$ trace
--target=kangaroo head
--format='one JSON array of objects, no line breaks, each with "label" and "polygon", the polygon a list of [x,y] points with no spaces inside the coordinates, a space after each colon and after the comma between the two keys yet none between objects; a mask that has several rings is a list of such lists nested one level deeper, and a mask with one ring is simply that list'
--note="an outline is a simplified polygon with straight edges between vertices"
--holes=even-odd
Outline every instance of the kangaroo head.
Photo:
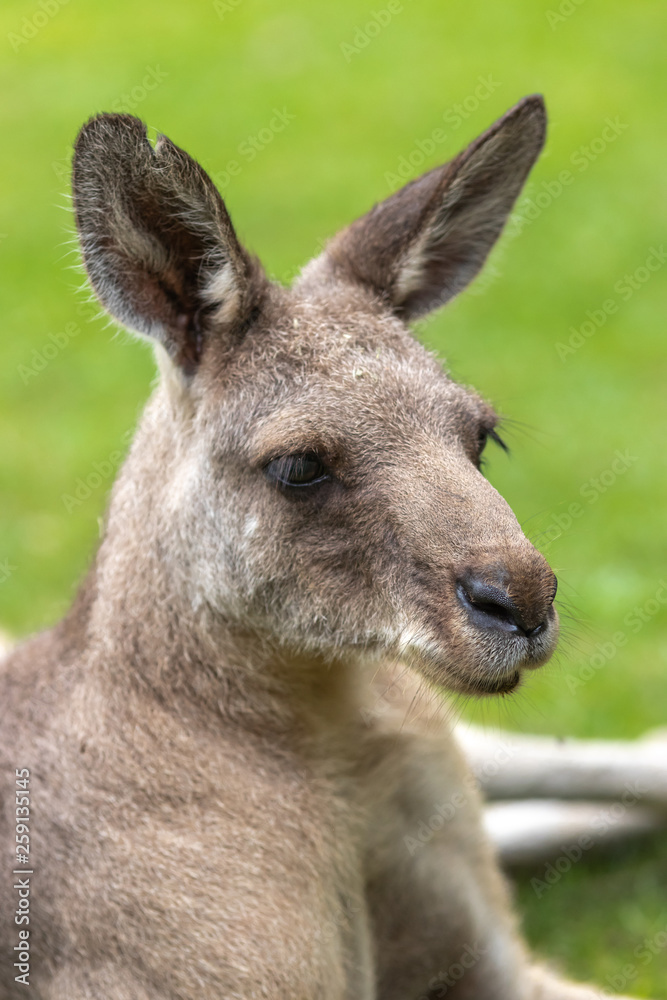
[{"label": "kangaroo head", "polygon": [[380,652],[411,657],[427,677],[453,689],[494,694],[517,686],[521,670],[543,664],[557,643],[556,579],[544,559],[527,541],[509,507],[480,472],[480,456],[498,421],[490,405],[449,378],[431,354],[415,341],[405,323],[450,299],[476,275],[497,238],[544,141],[545,111],[540,97],[521,101],[454,160],[412,182],[341,232],[288,290],[270,282],[239,242],[224,204],[202,167],[162,135],[153,148],[140,121],[127,115],[101,115],[83,127],[76,145],[73,182],[76,216],[86,268],[98,299],[119,322],[156,343],[162,376],[114,495],[109,523],[134,516],[136,553],[149,546],[163,554],[171,584],[190,604],[286,649],[328,659]]}]

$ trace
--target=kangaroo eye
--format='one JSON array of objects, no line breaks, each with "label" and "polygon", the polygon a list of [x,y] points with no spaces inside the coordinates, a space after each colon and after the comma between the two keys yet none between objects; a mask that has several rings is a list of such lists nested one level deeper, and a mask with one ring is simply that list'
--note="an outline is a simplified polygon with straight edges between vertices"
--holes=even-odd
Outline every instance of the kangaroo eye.
[{"label": "kangaroo eye", "polygon": [[288,455],[272,460],[265,468],[265,473],[270,480],[285,487],[304,487],[314,485],[330,478],[325,466],[315,453],[310,452],[300,455]]}]

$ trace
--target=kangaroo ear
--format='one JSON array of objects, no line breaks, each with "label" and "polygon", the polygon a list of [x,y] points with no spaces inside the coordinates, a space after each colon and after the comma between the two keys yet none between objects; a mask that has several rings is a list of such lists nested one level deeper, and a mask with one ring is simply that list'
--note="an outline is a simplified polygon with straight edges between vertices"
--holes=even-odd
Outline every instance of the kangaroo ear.
[{"label": "kangaroo ear", "polygon": [[479,271],[503,227],[528,174],[544,144],[547,116],[541,96],[530,96],[518,103],[452,161],[423,175],[375,207],[334,238],[322,256],[304,271],[304,281],[340,279],[367,286],[389,302],[395,312],[408,320],[440,306],[464,288]]},{"label": "kangaroo ear", "polygon": [[194,373],[209,336],[216,330],[240,328],[252,307],[253,291],[258,284],[258,267],[239,244],[223,201],[207,174],[190,156],[161,134],[153,148],[148,140],[144,123],[129,115],[104,114],[90,120],[77,137],[73,167],[73,191],[76,220],[87,274],[102,305],[122,324],[161,343],[186,374]]}]

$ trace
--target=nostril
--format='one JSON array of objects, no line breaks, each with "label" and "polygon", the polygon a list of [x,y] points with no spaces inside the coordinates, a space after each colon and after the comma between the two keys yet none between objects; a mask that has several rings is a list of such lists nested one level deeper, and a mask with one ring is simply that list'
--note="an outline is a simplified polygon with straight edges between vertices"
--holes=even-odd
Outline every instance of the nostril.
[{"label": "nostril", "polygon": [[545,622],[540,622],[536,627],[529,627],[516,604],[505,590],[488,583],[471,575],[458,581],[457,592],[460,601],[479,624],[487,627],[491,626],[513,633],[519,632],[530,638],[538,635],[545,628]]},{"label": "nostril", "polygon": [[459,598],[464,605],[470,606],[473,610],[496,619],[515,629],[519,628],[517,617],[517,609],[510,597],[502,590],[473,577],[459,583],[457,589]]}]

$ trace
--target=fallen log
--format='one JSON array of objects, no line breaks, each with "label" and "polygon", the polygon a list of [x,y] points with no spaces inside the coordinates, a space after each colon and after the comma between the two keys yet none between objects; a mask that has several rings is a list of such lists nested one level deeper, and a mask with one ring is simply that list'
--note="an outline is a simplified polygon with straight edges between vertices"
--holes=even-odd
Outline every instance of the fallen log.
[{"label": "fallen log", "polygon": [[481,784],[485,797],[489,800],[526,799],[598,800],[621,801],[631,796],[645,805],[662,809],[667,823],[667,733],[662,730],[635,741],[608,741],[563,739],[525,735],[497,730],[485,730],[459,722],[456,728],[456,736]]},{"label": "fallen log", "polygon": [[594,848],[657,831],[665,826],[665,814],[660,810],[638,804],[615,802],[571,802],[543,799],[489,803],[485,810],[485,827],[497,850],[503,864],[507,866],[533,865],[550,861],[552,871],[560,875],[567,871]]}]

